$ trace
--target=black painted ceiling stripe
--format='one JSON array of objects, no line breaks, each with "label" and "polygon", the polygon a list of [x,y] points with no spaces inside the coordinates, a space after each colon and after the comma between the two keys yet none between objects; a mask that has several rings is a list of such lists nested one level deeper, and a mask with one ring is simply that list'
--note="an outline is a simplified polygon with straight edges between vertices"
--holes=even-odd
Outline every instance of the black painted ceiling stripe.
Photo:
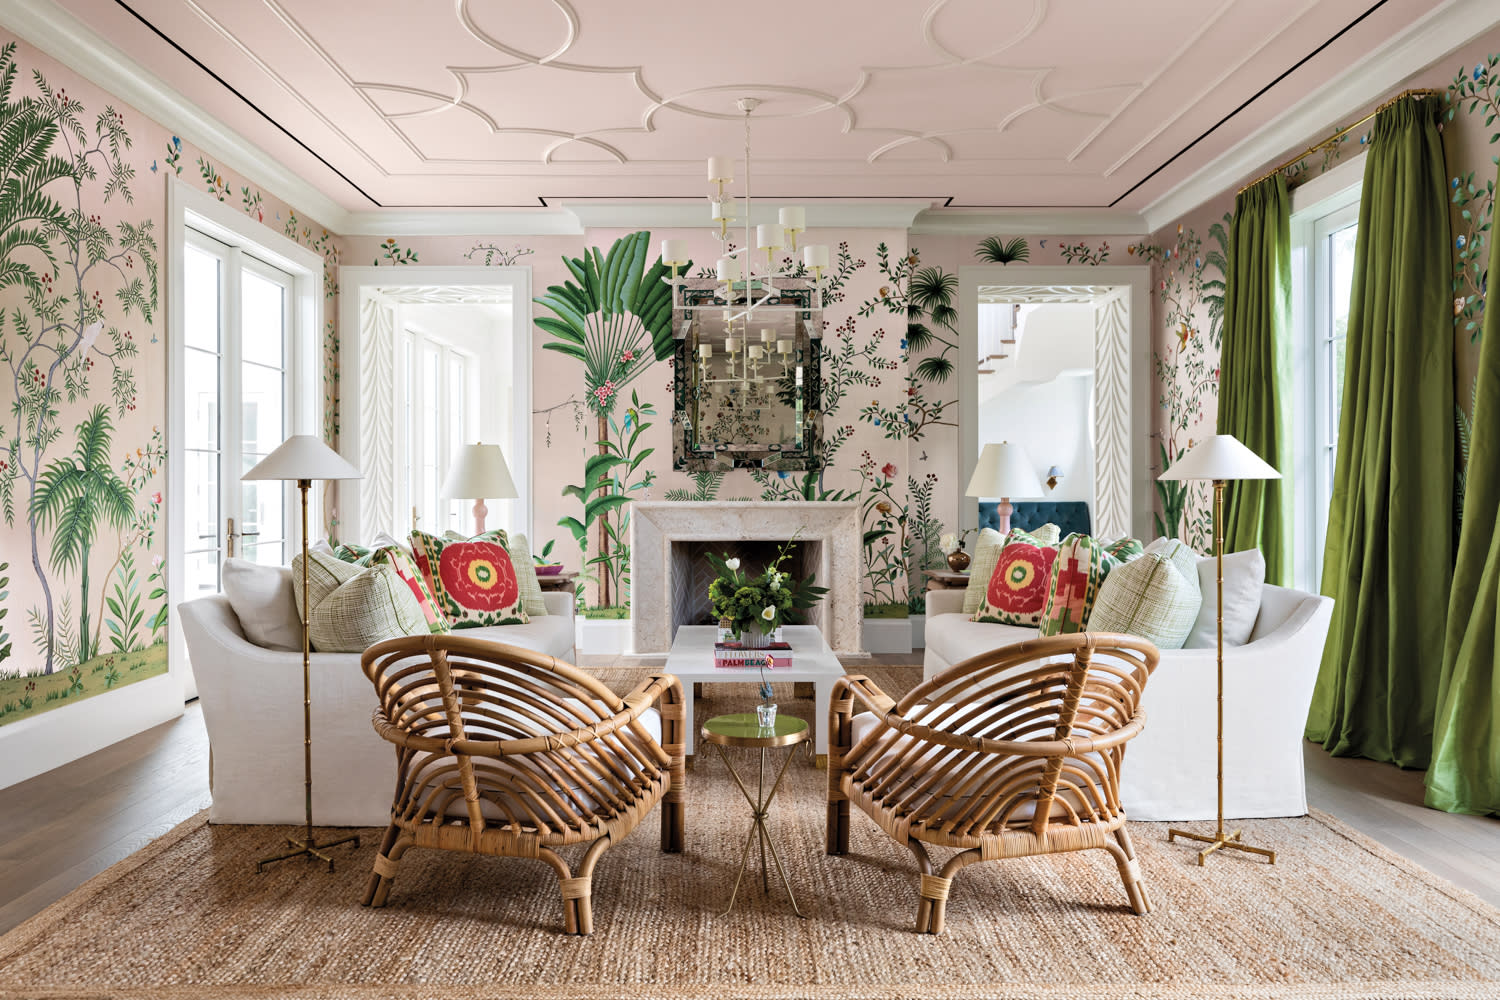
[{"label": "black painted ceiling stripe", "polygon": [[279,131],[316,159],[376,207],[385,207],[346,175],[229,83],[181,46],[153,23],[131,7],[125,0],[115,0],[115,3],[171,47],[222,86]]},{"label": "black painted ceiling stripe", "polygon": [[1111,202],[1108,207],[1112,208],[1194,147],[1289,76],[1369,17],[1388,1],[1378,0],[1372,6],[1300,60],[1279,75],[1164,162]]}]

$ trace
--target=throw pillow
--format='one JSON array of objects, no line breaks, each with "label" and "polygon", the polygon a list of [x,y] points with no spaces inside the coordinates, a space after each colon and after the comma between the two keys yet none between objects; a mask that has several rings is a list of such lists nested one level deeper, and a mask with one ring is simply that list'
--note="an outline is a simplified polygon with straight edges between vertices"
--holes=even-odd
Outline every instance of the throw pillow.
[{"label": "throw pillow", "polygon": [[1048,595],[1040,619],[1040,634],[1046,636],[1083,632],[1097,595],[1098,589],[1112,569],[1142,555],[1142,547],[1138,540],[1128,538],[1106,545],[1086,534],[1074,533],[1063,539],[1053,564]]},{"label": "throw pillow", "polygon": [[371,645],[390,638],[428,633],[429,627],[416,599],[409,588],[387,564],[362,569],[312,605],[308,623],[312,647],[319,652],[362,652]]},{"label": "throw pillow", "polygon": [[300,553],[293,559],[292,572],[295,605],[300,615],[303,609],[315,607],[327,596],[348,580],[359,574],[362,569],[331,554],[314,551],[310,553],[307,565],[308,593],[304,602],[302,583],[302,557]]},{"label": "throw pillow", "polygon": [[1039,544],[1054,547],[1060,545],[1060,528],[1057,524],[1049,522],[1034,529],[1023,529],[1013,528],[1012,533],[1020,531],[1036,539]]},{"label": "throw pillow", "polygon": [[988,585],[983,603],[973,621],[1026,626],[1039,625],[1048,594],[1053,564],[1058,554],[1058,549],[1042,543],[1037,537],[1019,529],[1013,529],[1001,551]]},{"label": "throw pillow", "polygon": [[285,567],[261,565],[247,560],[228,558],[224,564],[222,574],[223,591],[240,623],[246,638],[258,647],[282,651],[300,651],[302,647],[302,627],[295,596],[291,571]]},{"label": "throw pillow", "polygon": [[[1259,611],[1265,578],[1265,560],[1259,548],[1224,555],[1224,643],[1226,647],[1243,645],[1249,642]],[[1210,557],[1197,560],[1196,570],[1203,600],[1201,610],[1185,644],[1189,648],[1214,648],[1217,643],[1217,583],[1215,558]]]},{"label": "throw pillow", "polygon": [[465,541],[455,541],[416,531],[411,536],[414,557],[452,628],[470,628],[494,625],[524,624],[529,621],[521,596],[516,570],[506,547],[508,539],[504,530],[495,530]]},{"label": "throw pillow", "polygon": [[1170,559],[1184,578],[1191,582],[1199,580],[1197,567],[1200,560],[1198,553],[1180,539],[1163,537],[1153,540],[1145,549],[1145,553],[1159,553]]},{"label": "throw pillow", "polygon": [[372,565],[388,565],[401,581],[410,589],[420,608],[431,632],[442,633],[450,630],[449,624],[436,598],[431,591],[413,556],[403,546],[391,545],[377,549],[371,556]]},{"label": "throw pillow", "polygon": [[1146,554],[1111,571],[1100,587],[1086,626],[1089,632],[1117,632],[1143,637],[1164,650],[1181,648],[1197,617],[1202,598],[1196,581],[1185,577],[1168,556],[1159,552]]},{"label": "throw pillow", "polygon": [[545,616],[547,611],[526,534],[517,533],[509,536],[509,543],[507,549],[516,572],[523,605],[528,616]]},{"label": "throw pillow", "polygon": [[969,580],[964,599],[963,614],[971,616],[978,612],[988,588],[988,583],[1006,539],[992,528],[984,528],[979,533],[972,555]]},{"label": "throw pillow", "polygon": [[375,549],[349,543],[342,543],[333,548],[333,554],[343,561],[364,567],[371,565],[371,560]]}]

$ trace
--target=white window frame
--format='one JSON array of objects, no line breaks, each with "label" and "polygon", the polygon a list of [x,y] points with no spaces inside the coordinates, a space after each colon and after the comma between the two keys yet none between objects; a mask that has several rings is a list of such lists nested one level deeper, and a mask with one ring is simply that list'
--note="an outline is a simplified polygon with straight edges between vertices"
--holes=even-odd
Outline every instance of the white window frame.
[{"label": "white window frame", "polygon": [[[182,686],[185,700],[197,696],[176,607],[182,600],[183,549],[180,520],[185,514],[185,481],[182,472],[182,444],[184,436],[184,254],[190,228],[292,276],[290,348],[285,360],[288,377],[289,426],[292,432],[321,434],[324,365],[321,347],[324,308],[323,258],[244,213],[170,174],[167,179],[166,277],[167,295],[168,440],[166,534],[168,542],[169,672]],[[295,492],[289,485],[285,500],[290,522],[286,544],[300,546],[300,519],[295,512]],[[321,484],[315,483],[312,500],[314,516],[322,509]],[[220,309],[239,311],[238,301],[222,303]],[[239,478],[230,470],[220,475],[237,483]]]},{"label": "white window frame", "polygon": [[1293,289],[1292,382],[1292,428],[1294,483],[1294,583],[1300,590],[1319,592],[1324,542],[1326,538],[1331,477],[1325,458],[1327,443],[1336,438],[1337,428],[1330,426],[1329,403],[1323,391],[1331,379],[1330,361],[1324,347],[1331,332],[1331,311],[1327,291],[1331,282],[1328,235],[1358,222],[1365,153],[1361,153],[1296,189],[1292,194],[1291,216]]}]

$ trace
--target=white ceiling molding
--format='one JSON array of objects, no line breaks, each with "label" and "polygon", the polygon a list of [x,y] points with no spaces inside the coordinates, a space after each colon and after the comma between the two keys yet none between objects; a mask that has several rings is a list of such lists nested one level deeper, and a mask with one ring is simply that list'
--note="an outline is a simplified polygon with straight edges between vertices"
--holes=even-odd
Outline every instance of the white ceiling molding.
[{"label": "white ceiling molding", "polygon": [[564,208],[486,209],[439,209],[391,209],[344,213],[342,225],[335,232],[345,236],[567,236],[584,234],[584,226],[575,213]]},{"label": "white ceiling molding", "polygon": [[1333,128],[1419,72],[1500,23],[1500,5],[1493,0],[1449,0],[1374,50],[1324,87],[1219,156],[1187,180],[1147,206],[1143,214],[1148,232],[1156,231],[1222,193],[1238,186],[1260,169]]},{"label": "white ceiling molding", "polygon": [[919,213],[909,228],[913,235],[975,235],[1011,234],[1117,236],[1139,236],[1149,233],[1144,217],[1134,211],[1108,209],[1030,209],[998,210],[956,209],[932,209]]},{"label": "white ceiling molding", "polygon": [[[847,201],[798,200],[763,197],[753,202],[750,224],[777,223],[780,205],[802,205],[806,211],[808,229],[838,228],[909,229],[918,215],[931,206],[932,200],[871,198]],[[606,199],[559,199],[558,204],[573,214],[584,228],[712,228],[710,202],[706,198],[666,201],[646,199],[625,201]],[[744,228],[744,219],[730,227],[731,233]]]},{"label": "white ceiling molding", "polygon": [[51,0],[0,0],[0,25],[204,151],[209,156],[254,180],[269,193],[314,219],[335,233],[343,233],[350,213],[295,172],[205,111]]}]

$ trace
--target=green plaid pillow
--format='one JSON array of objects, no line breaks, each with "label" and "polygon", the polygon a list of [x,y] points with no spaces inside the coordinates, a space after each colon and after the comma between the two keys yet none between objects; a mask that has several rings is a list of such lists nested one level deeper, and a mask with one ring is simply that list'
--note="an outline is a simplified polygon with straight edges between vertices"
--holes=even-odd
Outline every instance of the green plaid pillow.
[{"label": "green plaid pillow", "polygon": [[545,616],[547,611],[526,534],[517,533],[509,536],[509,541],[506,547],[515,569],[523,604],[528,616]]},{"label": "green plaid pillow", "polygon": [[1111,571],[1100,587],[1086,625],[1088,631],[1127,633],[1147,639],[1163,650],[1180,649],[1194,626],[1202,600],[1197,579],[1187,580],[1167,555],[1156,552],[1146,554]]},{"label": "green plaid pillow", "polygon": [[311,646],[319,652],[362,652],[371,645],[390,638],[428,633],[429,626],[412,592],[389,565],[380,565],[360,570],[312,606],[308,624]]},{"label": "green plaid pillow", "polygon": [[303,557],[300,553],[294,557],[292,565],[294,596],[299,615],[306,622],[303,608],[316,608],[330,594],[347,581],[360,573],[362,568],[324,552],[311,551],[307,562],[308,592],[304,602],[303,583]]},{"label": "green plaid pillow", "polygon": [[1073,533],[1063,539],[1052,568],[1049,591],[1040,622],[1040,634],[1046,636],[1075,633],[1083,631],[1096,599],[1099,588],[1111,570],[1141,555],[1144,549],[1138,540],[1127,538],[1105,546],[1087,534]]}]

